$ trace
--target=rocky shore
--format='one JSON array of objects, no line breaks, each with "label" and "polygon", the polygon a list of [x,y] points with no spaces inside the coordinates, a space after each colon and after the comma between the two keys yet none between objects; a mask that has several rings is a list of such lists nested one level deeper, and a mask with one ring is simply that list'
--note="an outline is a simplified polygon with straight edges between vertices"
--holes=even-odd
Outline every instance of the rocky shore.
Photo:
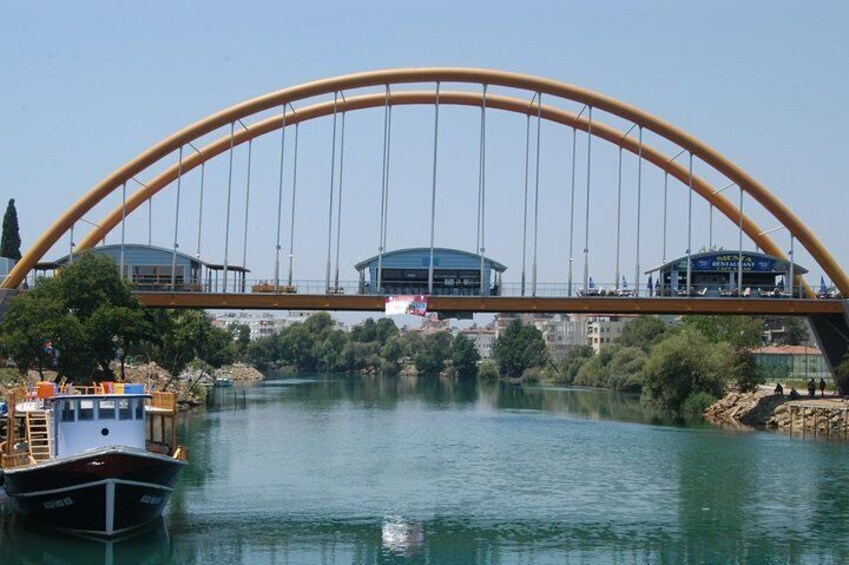
[{"label": "rocky shore", "polygon": [[[168,390],[176,393],[178,406],[183,410],[203,405],[208,390],[198,381],[199,377],[203,378],[198,371],[186,371],[177,378],[172,378],[170,372],[152,362],[147,364],[137,365],[126,365],[125,370],[125,382],[146,384],[153,390]],[[235,365],[215,370],[214,374],[208,377],[210,381],[215,377],[226,377],[235,382],[252,382],[264,379],[264,375],[253,367],[245,365]],[[33,384],[42,379],[37,372],[31,370],[25,379]],[[48,380],[55,380],[56,374],[52,371],[45,371],[44,377]],[[8,389],[0,385],[0,398],[5,398]],[[116,375],[120,373],[120,367],[113,368]]]},{"label": "rocky shore", "polygon": [[792,433],[810,434],[818,436],[849,439],[849,402],[841,398],[832,396],[799,399],[792,401],[785,395],[777,395],[767,389],[760,389],[754,392],[731,392],[706,410],[703,414],[707,420],[720,425],[742,426],[754,428],[770,429]]}]

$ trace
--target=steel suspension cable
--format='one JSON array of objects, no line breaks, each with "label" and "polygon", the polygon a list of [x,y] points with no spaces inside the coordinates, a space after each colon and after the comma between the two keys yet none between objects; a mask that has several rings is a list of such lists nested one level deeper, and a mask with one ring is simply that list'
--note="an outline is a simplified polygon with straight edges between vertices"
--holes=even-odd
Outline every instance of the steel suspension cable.
[{"label": "steel suspension cable", "polygon": [[120,264],[119,268],[122,280],[126,279],[125,272],[125,233],[126,211],[126,181],[122,185],[122,205],[121,228],[121,239],[120,260]]},{"label": "steel suspension cable", "polygon": [[198,220],[198,226],[197,245],[196,256],[199,260],[201,256],[202,225],[203,211],[204,188],[205,174],[205,162],[201,164],[199,197]]},{"label": "steel suspension cable", "polygon": [[571,178],[570,214],[569,235],[569,246],[568,269],[568,296],[572,297],[573,287],[573,268],[574,258],[573,254],[574,232],[574,210],[576,182],[576,153],[577,131],[573,126],[572,131],[573,134],[572,139]]},{"label": "steel suspension cable", "polygon": [[479,182],[478,225],[478,233],[480,260],[480,292],[482,296],[489,293],[485,292],[486,288],[485,283],[485,261],[484,257],[485,249],[485,206],[486,158],[486,119],[487,85],[483,85],[480,128]]},{"label": "steel suspension cable", "polygon": [[391,104],[388,109],[388,125],[387,136],[386,159],[386,173],[385,196],[385,202],[383,218],[383,238],[381,243],[385,253],[387,249],[388,229],[389,205],[391,169],[391,141],[392,127],[393,109]]},{"label": "steel suspension cable", "polygon": [[245,216],[244,225],[243,247],[242,262],[242,267],[247,267],[247,262],[246,258],[247,254],[249,220],[249,206],[250,200],[251,178],[252,146],[252,138],[248,143],[247,169],[246,184],[246,192],[244,218]]},{"label": "steel suspension cable", "polygon": [[382,267],[384,248],[384,234],[386,226],[385,216],[388,169],[389,120],[389,110],[390,112],[389,99],[390,93],[388,84],[385,86],[384,109],[384,121],[383,144],[381,186],[380,216],[379,221],[379,237],[376,293],[382,293]]},{"label": "steel suspension cable", "polygon": [[340,258],[341,236],[342,203],[343,187],[343,177],[345,129],[345,120],[346,114],[343,110],[341,117],[340,151],[339,170],[338,197],[336,240],[336,249],[335,266],[334,287],[339,290],[339,268]]},{"label": "steel suspension cable", "polygon": [[586,204],[585,221],[584,260],[584,271],[583,275],[584,291],[586,293],[588,286],[589,269],[588,258],[589,248],[590,204],[591,170],[592,120],[592,114],[593,106],[588,106],[588,121],[587,160]]},{"label": "steel suspension cable", "polygon": [[637,192],[636,245],[635,285],[635,295],[639,297],[641,276],[640,270],[641,242],[641,218],[642,168],[643,160],[642,156],[643,148],[643,127],[639,125],[638,134],[638,159],[637,182]]},{"label": "steel suspension cable", "polygon": [[744,196],[744,190],[740,186],[739,224],[738,256],[738,296],[742,297],[743,293],[742,283],[743,269],[743,222],[744,214],[743,210]]},{"label": "steel suspension cable", "polygon": [[615,287],[617,290],[621,287],[619,285],[620,275],[620,253],[621,231],[621,204],[622,182],[622,167],[623,151],[621,147],[619,147],[618,156],[618,171],[617,194],[616,232],[615,268]]},{"label": "steel suspension cable", "polygon": [[337,108],[338,92],[334,92],[333,107],[332,137],[329,196],[328,221],[327,249],[326,268],[325,292],[330,293],[330,282],[332,246],[333,208],[334,203],[336,152],[337,122]]},{"label": "steel suspension cable", "polygon": [[172,292],[176,290],[176,270],[178,242],[179,216],[181,195],[182,167],[183,163],[183,146],[180,146],[178,156],[178,166],[175,209],[174,230],[174,234],[172,255],[171,276],[171,288]]},{"label": "steel suspension cable", "polygon": [[299,137],[299,123],[295,123],[295,133],[293,163],[292,190],[289,243],[288,264],[288,271],[287,286],[291,289],[293,285],[293,272],[295,220],[296,197],[298,161]]},{"label": "steel suspension cable", "polygon": [[529,174],[529,151],[530,129],[530,114],[526,115],[526,136],[525,159],[524,199],[523,210],[522,254],[521,289],[521,296],[525,296],[526,268],[527,227]]},{"label": "steel suspension cable", "polygon": [[664,172],[664,185],[663,208],[663,234],[662,257],[662,263],[665,264],[667,256],[667,219],[668,187],[668,173]]},{"label": "steel suspension cable", "polygon": [[227,293],[229,250],[230,218],[231,208],[233,162],[234,152],[234,142],[235,122],[231,122],[229,157],[228,184],[226,207],[225,236],[225,242],[223,266],[223,276],[222,283],[223,285],[222,292]]},{"label": "steel suspension cable", "polygon": [[440,87],[440,83],[436,82],[436,89],[434,131],[433,163],[432,182],[431,216],[430,239],[430,247],[428,271],[428,293],[433,295],[434,263],[435,214],[436,212],[436,196],[437,180],[438,146],[439,109]]},{"label": "steel suspension cable", "polygon": [[687,250],[687,267],[686,290],[687,294],[689,295],[691,291],[692,279],[692,262],[691,258],[692,254],[692,209],[693,187],[693,156],[692,152],[689,152],[689,168],[688,185],[689,189],[688,202],[688,227]]},{"label": "steel suspension cable", "polygon": [[282,214],[283,192],[283,184],[285,153],[286,110],[285,105],[283,111],[281,129],[280,162],[278,184],[278,199],[276,225],[275,256],[274,263],[274,293],[279,292],[280,253],[281,247],[280,243],[281,235]]},{"label": "steel suspension cable", "polygon": [[537,125],[535,167],[535,184],[534,207],[534,226],[532,272],[532,296],[536,297],[537,275],[538,230],[539,218],[539,189],[540,167],[541,118],[542,98],[542,93],[537,93],[538,104],[537,113]]}]

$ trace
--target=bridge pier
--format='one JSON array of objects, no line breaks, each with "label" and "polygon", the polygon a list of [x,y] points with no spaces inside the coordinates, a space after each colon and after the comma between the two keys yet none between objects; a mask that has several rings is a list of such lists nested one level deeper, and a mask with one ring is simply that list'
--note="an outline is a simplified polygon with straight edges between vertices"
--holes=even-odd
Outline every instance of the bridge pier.
[{"label": "bridge pier", "polygon": [[843,313],[814,314],[807,317],[831,373],[835,380],[839,393],[843,396],[849,396],[849,379],[840,380],[836,377],[835,370],[849,350],[849,301],[842,301]]}]

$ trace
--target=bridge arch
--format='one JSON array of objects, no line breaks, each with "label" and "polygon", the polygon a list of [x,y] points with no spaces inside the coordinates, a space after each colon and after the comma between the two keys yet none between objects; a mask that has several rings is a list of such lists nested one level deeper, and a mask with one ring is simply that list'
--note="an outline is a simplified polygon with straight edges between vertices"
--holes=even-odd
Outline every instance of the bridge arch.
[{"label": "bridge arch", "polygon": [[[527,75],[487,69],[461,68],[410,68],[366,72],[320,80],[288,88],[237,104],[199,121],[157,143],[115,171],[91,189],[55,221],[31,246],[3,283],[6,288],[16,287],[44,254],[80,219],[94,206],[131,178],[181,147],[220,127],[269,109],[316,96],[368,87],[416,83],[464,83],[514,88],[578,102],[627,120],[674,143],[731,180],[774,216],[805,248],[845,295],[849,295],[849,279],[824,246],[802,222],[758,181],[705,143],[654,115],[603,94],[558,81]],[[711,190],[708,184],[693,177],[693,187],[699,195],[711,202],[729,218],[736,220],[739,213],[730,201]],[[763,235],[754,223],[744,218],[744,231],[768,253],[782,255],[773,242]],[[544,107],[545,118],[585,130],[586,122],[565,111]],[[661,158],[659,152],[651,152],[643,145],[643,156],[657,166]],[[620,147],[633,152],[634,141],[625,136]],[[676,165],[666,171],[680,180],[683,167]],[[194,166],[200,165],[200,156],[194,155],[184,159],[184,169],[194,159]],[[405,93],[393,93],[393,104],[401,104]],[[314,111],[328,113],[328,104],[315,104]],[[487,95],[487,104],[492,108],[496,95]],[[476,105],[473,100],[464,98],[456,103]],[[524,113],[528,113],[528,102],[520,100]],[[603,129],[601,123],[593,121],[593,130]],[[619,131],[608,128],[607,134],[622,135]],[[384,95],[376,95],[381,104],[385,101]],[[92,245],[92,239],[87,237],[84,245]],[[412,94],[406,103],[433,103],[414,102]],[[258,133],[258,124],[248,130]],[[428,93],[411,93],[426,98]],[[440,104],[445,100],[445,94],[440,94]],[[292,114],[304,113],[303,108]],[[136,206],[142,201],[134,200]]]}]

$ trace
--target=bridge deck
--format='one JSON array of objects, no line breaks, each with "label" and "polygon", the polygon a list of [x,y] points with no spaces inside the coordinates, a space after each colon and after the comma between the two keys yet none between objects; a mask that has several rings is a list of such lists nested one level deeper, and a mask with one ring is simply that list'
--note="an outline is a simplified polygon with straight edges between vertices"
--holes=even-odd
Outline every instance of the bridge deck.
[{"label": "bridge deck", "polygon": [[[544,297],[460,297],[432,296],[427,310],[437,312],[470,312],[474,313],[521,312],[617,314],[709,314],[792,315],[843,314],[843,302],[839,300],[737,298],[647,298],[585,297],[560,298]],[[136,293],[141,302],[151,307],[170,308],[356,311],[381,311],[385,308],[383,296],[358,295],[288,294],[172,293]]]}]

